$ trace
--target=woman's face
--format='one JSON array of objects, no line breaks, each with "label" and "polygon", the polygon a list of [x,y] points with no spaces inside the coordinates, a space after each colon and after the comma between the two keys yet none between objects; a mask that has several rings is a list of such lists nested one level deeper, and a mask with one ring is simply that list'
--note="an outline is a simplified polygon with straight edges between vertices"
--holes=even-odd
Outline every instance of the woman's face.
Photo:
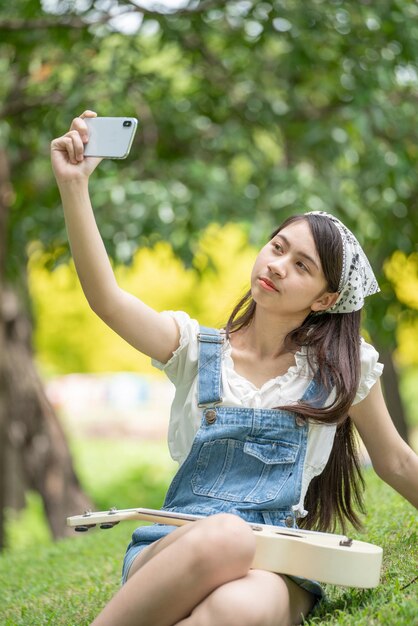
[{"label": "woman's face", "polygon": [[253,298],[259,307],[266,308],[269,312],[292,316],[301,316],[303,320],[311,311],[322,311],[333,305],[339,294],[327,291],[327,284],[311,231],[306,220],[301,220],[291,224],[282,230],[260,250],[254,265],[251,277],[251,289]]}]

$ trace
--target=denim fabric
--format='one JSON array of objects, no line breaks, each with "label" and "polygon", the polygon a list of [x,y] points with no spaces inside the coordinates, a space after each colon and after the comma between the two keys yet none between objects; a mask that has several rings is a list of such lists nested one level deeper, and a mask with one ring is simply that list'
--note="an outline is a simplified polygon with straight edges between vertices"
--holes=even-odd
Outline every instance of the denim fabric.
[{"label": "denim fabric", "polygon": [[[219,331],[202,327],[199,337],[198,404],[202,409],[201,423],[188,456],[173,479],[166,496],[163,509],[198,515],[209,515],[224,512],[236,514],[248,522],[292,526],[296,527],[295,513],[292,508],[300,499],[303,468],[307,445],[308,427],[306,421],[298,419],[295,413],[276,409],[256,409],[222,406],[221,355],[223,338]],[[139,546],[145,546],[166,535],[174,527],[156,524],[135,529],[125,558],[124,569],[124,580],[132,560],[132,551],[139,552]],[[311,402],[318,406],[325,401],[328,394],[314,378],[308,386],[302,400]],[[310,590],[322,596],[321,586],[309,580]],[[303,579],[293,579],[302,585]]]},{"label": "denim fabric", "polygon": [[223,338],[219,332],[205,327],[200,327],[199,340],[198,386],[198,403],[199,407],[222,402],[221,389],[221,350],[223,342]]}]

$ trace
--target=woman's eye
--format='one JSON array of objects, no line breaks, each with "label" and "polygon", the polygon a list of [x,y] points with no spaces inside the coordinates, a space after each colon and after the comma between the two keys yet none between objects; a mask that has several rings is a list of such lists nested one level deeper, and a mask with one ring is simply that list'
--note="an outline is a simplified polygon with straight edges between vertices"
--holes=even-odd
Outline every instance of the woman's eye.
[{"label": "woman's eye", "polygon": [[277,251],[282,251],[282,247],[281,244],[277,243],[274,244],[274,249]]},{"label": "woman's eye", "polygon": [[299,261],[296,264],[300,269],[307,272],[309,271],[308,268],[303,262]]}]

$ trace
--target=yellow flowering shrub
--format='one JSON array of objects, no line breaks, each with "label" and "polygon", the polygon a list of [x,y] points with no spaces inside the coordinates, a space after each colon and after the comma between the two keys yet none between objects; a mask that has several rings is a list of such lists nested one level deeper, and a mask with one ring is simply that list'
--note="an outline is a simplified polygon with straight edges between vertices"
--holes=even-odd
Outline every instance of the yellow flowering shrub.
[{"label": "yellow flowering shrub", "polygon": [[[256,250],[249,246],[245,232],[239,225],[229,224],[223,227],[212,225],[203,232],[192,267],[187,268],[174,254],[169,243],[160,241],[152,248],[138,250],[131,265],[115,267],[115,272],[119,285],[159,311],[167,309],[184,310],[204,324],[218,326],[224,323],[236,301],[247,290]],[[35,324],[34,341],[37,360],[46,375],[84,372],[134,371],[144,373],[156,373],[149,359],[130,346],[111,330],[92,312],[82,291],[72,262],[58,267],[51,272],[46,267],[48,257],[39,245],[31,244],[28,269]]]},{"label": "yellow flowering shrub", "polygon": [[[395,291],[397,298],[406,305],[414,309],[418,309],[418,253],[414,253],[408,256],[404,253],[397,250],[385,264],[384,270],[387,277],[391,282]],[[403,322],[398,325],[397,330],[398,348],[396,356],[398,363],[403,366],[418,365],[418,321],[413,322]]]}]

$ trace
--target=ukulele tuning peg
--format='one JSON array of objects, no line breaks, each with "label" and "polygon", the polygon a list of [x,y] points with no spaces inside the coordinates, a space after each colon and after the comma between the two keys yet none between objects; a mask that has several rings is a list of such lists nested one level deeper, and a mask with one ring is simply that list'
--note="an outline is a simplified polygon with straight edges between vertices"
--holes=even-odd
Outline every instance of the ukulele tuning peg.
[{"label": "ukulele tuning peg", "polygon": [[[103,529],[107,529],[111,528],[120,522],[116,521],[107,521],[100,524],[100,528]],[[111,507],[113,508],[110,508],[107,514],[109,516],[116,514],[119,510],[115,507]]]},{"label": "ukulele tuning peg", "polygon": [[95,527],[97,525],[95,524],[87,524],[83,525],[80,525],[75,527],[74,530],[77,532],[86,532],[91,528]]},{"label": "ukulele tuning peg", "polygon": [[100,528],[103,529],[107,529],[112,528],[120,522],[116,521],[114,522],[107,522],[100,524]]},{"label": "ukulele tuning peg", "polygon": [[345,547],[351,547],[353,543],[353,541],[352,539],[348,537],[344,537],[339,543],[340,546]]}]

